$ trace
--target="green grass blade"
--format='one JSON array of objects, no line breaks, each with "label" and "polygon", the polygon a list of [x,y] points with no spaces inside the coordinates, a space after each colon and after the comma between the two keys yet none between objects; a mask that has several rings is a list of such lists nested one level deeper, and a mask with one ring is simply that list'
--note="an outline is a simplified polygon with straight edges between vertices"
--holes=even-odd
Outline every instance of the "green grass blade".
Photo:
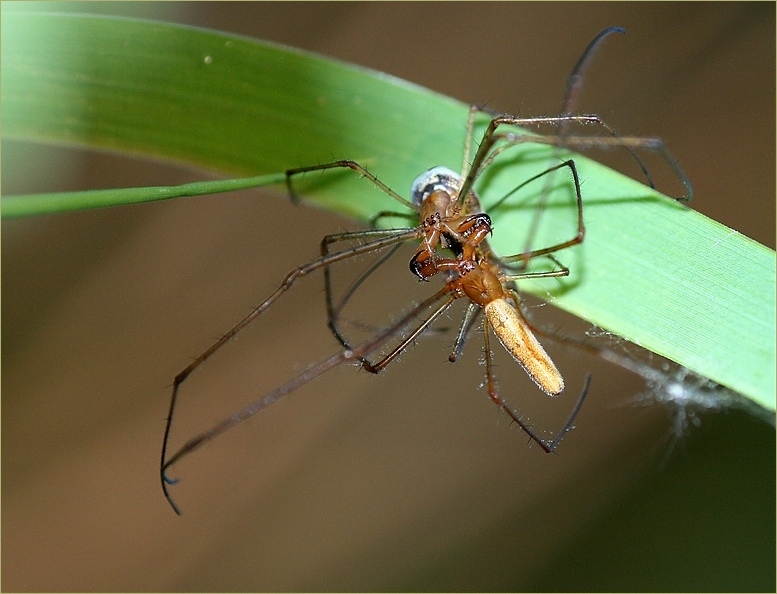
[{"label": "green grass blade", "polygon": [[47,193],[4,197],[1,204],[3,218],[11,218],[121,205],[134,204],[174,198],[198,196],[254,188],[285,182],[285,175],[281,173],[252,177],[211,181],[195,182],[173,186],[162,186],[140,187],[58,193]]},{"label": "green grass blade", "polygon": [[[460,168],[466,127],[467,105],[395,78],[303,53],[226,34],[163,23],[83,16],[6,13],[2,22],[2,105],[3,137],[108,149],[178,161],[229,175],[277,176],[287,168],[346,158],[360,162],[402,194],[419,172],[437,164]],[[660,354],[745,395],[769,410],[775,410],[775,252],[589,159],[575,157],[583,182],[588,232],[585,244],[563,256],[573,273],[566,285],[554,280],[521,284],[521,288],[548,298],[558,306]],[[364,221],[383,209],[397,209],[388,197],[351,175],[310,176],[301,193],[315,204]],[[486,204],[548,164],[547,153],[528,147],[508,155],[517,167],[497,167],[480,188]],[[33,214],[45,206],[47,213],[96,205],[63,194],[42,198],[21,197],[3,204],[3,216]],[[521,251],[524,246],[514,240],[526,230],[526,209],[515,208],[495,219],[495,247],[504,254]],[[542,238],[571,234],[569,199],[563,192],[544,217]],[[141,202],[141,191],[113,191],[107,203]]]}]

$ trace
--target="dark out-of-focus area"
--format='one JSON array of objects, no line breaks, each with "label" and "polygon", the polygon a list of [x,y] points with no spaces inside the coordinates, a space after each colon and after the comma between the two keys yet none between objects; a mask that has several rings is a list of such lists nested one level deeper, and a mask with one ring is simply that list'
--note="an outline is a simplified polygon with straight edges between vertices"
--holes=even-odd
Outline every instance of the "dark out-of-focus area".
[{"label": "dark out-of-focus area", "polygon": [[[293,206],[278,192],[246,192],[228,197],[208,197],[3,222],[2,586],[5,591],[372,590],[774,591],[775,585],[775,428],[739,410],[702,415],[679,440],[669,409],[635,405],[645,386],[639,379],[606,363],[562,350],[556,363],[577,387],[588,370],[595,378],[588,401],[556,455],[546,456],[491,405],[483,390],[478,339],[471,342],[462,363],[448,364],[449,336],[423,339],[380,377],[341,368],[276,405],[177,466],[176,496],[185,513],[177,518],[165,503],[158,482],[158,457],[172,376],[274,288],[288,270],[317,255],[319,237],[354,225],[329,213]],[[363,3],[127,3],[34,4],[28,8],[132,15],[212,28],[295,46],[390,73],[460,99],[525,116],[557,112],[565,79],[587,43],[605,26],[622,25],[628,35],[607,41],[589,69],[579,111],[599,114],[624,134],[662,136],[681,162],[697,191],[692,207],[773,249],[775,230],[775,9],[772,3]],[[315,280],[294,291],[260,329],[241,338],[184,398],[180,440],[222,418],[242,403],[229,398],[240,376],[258,395],[335,348],[325,328],[322,287]],[[204,176],[172,165],[3,140],[2,193],[181,183]],[[518,365],[503,359],[497,370],[502,388],[548,432],[562,423],[575,395],[550,401],[523,378]],[[586,326],[538,306],[533,317],[582,336]]]}]

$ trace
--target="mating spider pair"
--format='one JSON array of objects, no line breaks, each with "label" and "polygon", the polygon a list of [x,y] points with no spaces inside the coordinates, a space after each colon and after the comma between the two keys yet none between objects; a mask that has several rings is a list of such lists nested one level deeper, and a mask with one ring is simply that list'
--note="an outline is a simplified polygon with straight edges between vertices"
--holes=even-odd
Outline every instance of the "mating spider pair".
[{"label": "mating spider pair", "polygon": [[[653,186],[646,168],[634,149],[660,151],[690,193],[690,184],[662,143],[654,139],[620,137],[596,115],[572,115],[584,67],[598,43],[610,33],[624,31],[614,27],[602,31],[589,45],[569,78],[561,115],[554,117],[522,118],[506,115],[494,117],[486,128],[470,164],[476,117],[480,110],[471,107],[461,176],[446,167],[435,167],[420,175],[412,185],[410,200],[405,199],[356,162],[347,160],[287,170],[286,175],[289,192],[294,199],[293,178],[302,174],[333,169],[351,169],[408,209],[403,213],[379,212],[370,230],[330,235],[321,240],[321,256],[291,271],[272,294],[175,377],[162,449],[160,473],[165,496],[176,513],[181,513],[169,494],[169,486],[178,482],[167,475],[168,469],[183,457],[289,393],[343,363],[357,361],[369,372],[379,373],[401,353],[457,300],[465,297],[469,302],[456,337],[450,359],[455,361],[478,317],[482,315],[487,388],[490,398],[546,452],[552,452],[567,433],[588,392],[590,377],[586,379],[576,404],[565,425],[552,440],[543,440],[497,392],[493,374],[493,357],[489,342],[491,329],[511,356],[518,361],[541,390],[554,397],[565,389],[562,376],[533,333],[522,313],[515,282],[529,278],[566,276],[570,272],[552,254],[585,241],[585,230],[580,180],[574,160],[568,159],[519,184],[489,208],[498,208],[528,184],[544,178],[546,186],[538,204],[538,213],[542,212],[552,180],[559,170],[569,170],[573,184],[577,218],[577,233],[570,239],[539,249],[532,249],[534,229],[529,234],[523,252],[500,258],[489,247],[487,238],[493,231],[490,217],[483,211],[473,186],[499,155],[521,144],[532,143],[558,147],[621,146],[630,152]],[[174,412],[182,383],[201,365],[269,307],[302,277],[318,270],[323,270],[329,328],[343,348],[184,444],[178,451],[168,457],[168,447]],[[441,274],[446,280],[442,287],[386,327],[371,330],[367,339],[357,343],[347,338],[340,313],[362,284],[404,242],[419,241],[418,249],[409,262],[410,271],[422,282]],[[364,272],[336,304],[333,298],[331,268],[339,262],[387,249],[376,265]],[[609,135],[604,137],[575,136],[565,133],[570,125],[596,124]],[[377,228],[381,218],[413,219],[415,226],[389,229]],[[551,270],[528,270],[530,261],[544,256],[554,265]],[[544,126],[555,126],[555,135],[543,136],[516,128]],[[398,337],[398,343],[376,361],[371,357]],[[337,250],[337,244],[350,246]]]}]

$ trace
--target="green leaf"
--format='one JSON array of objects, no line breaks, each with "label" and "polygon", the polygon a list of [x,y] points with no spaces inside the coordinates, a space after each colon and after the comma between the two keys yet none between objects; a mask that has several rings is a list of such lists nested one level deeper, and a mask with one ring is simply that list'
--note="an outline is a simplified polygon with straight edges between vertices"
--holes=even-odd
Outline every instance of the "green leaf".
[{"label": "green leaf", "polygon": [[[356,160],[401,194],[419,173],[435,165],[461,168],[468,106],[393,77],[297,51],[231,35],[163,23],[70,15],[5,13],[2,23],[2,95],[3,137],[115,150],[196,165],[222,174],[261,176],[252,183],[279,182],[284,169],[346,158]],[[562,255],[573,274],[566,285],[553,279],[521,284],[521,289],[538,294],[558,306],[683,365],[746,396],[773,412],[775,405],[775,252],[585,157],[574,156],[583,182],[587,235],[584,244]],[[313,204],[365,221],[381,210],[399,208],[389,197],[349,172],[307,176],[300,193]],[[180,190],[147,189],[6,198],[1,202],[4,217],[158,199],[181,194]],[[508,166],[497,167],[477,186],[486,207],[520,182],[548,166],[548,149],[527,146],[504,154]],[[521,199],[516,207],[494,212],[494,247],[502,254],[521,252],[533,202]],[[574,234],[574,208],[568,191],[558,191],[551,200],[536,241],[556,241]]]}]

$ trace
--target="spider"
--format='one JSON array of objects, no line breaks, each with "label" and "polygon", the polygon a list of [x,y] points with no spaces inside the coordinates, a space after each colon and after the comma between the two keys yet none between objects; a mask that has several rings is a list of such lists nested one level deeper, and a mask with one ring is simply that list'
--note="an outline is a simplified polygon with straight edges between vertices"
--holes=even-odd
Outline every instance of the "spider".
[{"label": "spider", "polygon": [[[161,455],[160,475],[164,494],[176,513],[181,514],[168,489],[178,481],[167,476],[168,469],[182,458],[289,393],[343,363],[357,361],[368,372],[379,373],[401,353],[459,298],[469,301],[449,359],[455,362],[475,321],[483,314],[486,385],[490,398],[546,452],[553,452],[570,428],[588,392],[590,376],[586,380],[567,422],[552,440],[542,439],[498,393],[494,382],[490,330],[544,393],[555,397],[564,390],[564,379],[535,336],[521,311],[521,304],[514,283],[528,278],[569,276],[570,272],[553,254],[585,241],[585,230],[580,180],[574,160],[568,159],[522,182],[490,208],[497,208],[527,185],[543,177],[547,182],[534,218],[540,216],[555,173],[567,169],[573,182],[578,228],[573,238],[542,248],[532,249],[536,224],[531,227],[523,252],[500,258],[489,247],[487,238],[494,232],[489,215],[483,211],[473,185],[500,154],[526,142],[555,147],[618,146],[630,151],[652,187],[652,180],[635,149],[659,151],[680,177],[690,196],[690,183],[660,140],[619,136],[596,115],[572,115],[585,67],[600,40],[623,29],[611,27],[601,32],[587,47],[568,80],[560,116],[525,118],[509,115],[495,115],[486,128],[476,150],[472,150],[476,115],[482,110],[471,106],[461,175],[440,165],[420,174],[412,186],[409,200],[392,190],[359,163],[348,160],[291,169],[285,173],[291,199],[298,200],[292,182],[295,177],[306,173],[336,169],[353,170],[407,209],[403,213],[382,212],[373,217],[371,229],[325,236],[321,243],[321,255],[289,272],[275,291],[174,378]],[[324,273],[328,326],[343,348],[189,441],[170,456],[168,450],[172,422],[181,386],[195,370],[262,314],[303,277],[320,270]],[[409,269],[418,281],[426,282],[440,274],[446,279],[442,287],[386,327],[370,329],[369,338],[357,343],[348,339],[340,312],[367,279],[404,243],[417,242],[417,250],[409,262]],[[331,268],[339,262],[386,250],[376,263],[355,280],[338,303],[333,298]],[[570,124],[596,124],[609,134],[602,139],[566,134]],[[377,228],[384,218],[412,219],[415,225],[399,228]],[[558,133],[546,137],[518,127],[556,126]],[[554,265],[550,270],[528,270],[530,261],[543,257]],[[374,354],[399,337],[398,343],[386,354],[373,361]]]}]

